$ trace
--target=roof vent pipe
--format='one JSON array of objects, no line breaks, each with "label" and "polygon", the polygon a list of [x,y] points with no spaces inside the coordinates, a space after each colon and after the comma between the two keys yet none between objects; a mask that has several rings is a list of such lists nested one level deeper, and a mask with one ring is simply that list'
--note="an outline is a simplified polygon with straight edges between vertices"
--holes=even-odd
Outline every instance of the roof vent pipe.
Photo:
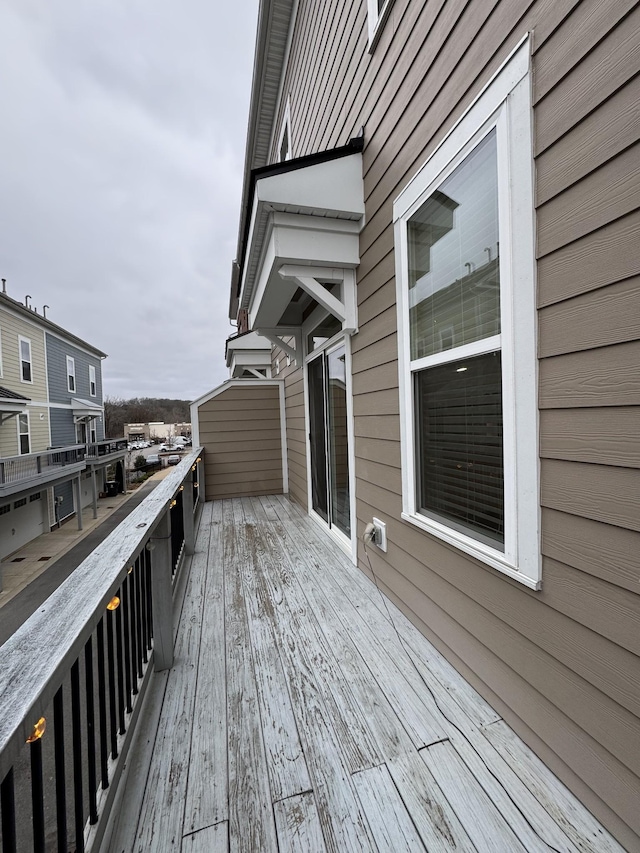
[{"label": "roof vent pipe", "polygon": [[46,320],[46,309],[47,309],[51,306],[45,305],[43,305],[43,316]]},{"label": "roof vent pipe", "polygon": [[28,302],[29,299],[31,299],[31,295],[27,294],[26,296],[25,294],[25,307],[30,308],[30,306]]},{"label": "roof vent pipe", "polygon": [[4,278],[2,278],[2,293],[6,294],[6,279]]}]

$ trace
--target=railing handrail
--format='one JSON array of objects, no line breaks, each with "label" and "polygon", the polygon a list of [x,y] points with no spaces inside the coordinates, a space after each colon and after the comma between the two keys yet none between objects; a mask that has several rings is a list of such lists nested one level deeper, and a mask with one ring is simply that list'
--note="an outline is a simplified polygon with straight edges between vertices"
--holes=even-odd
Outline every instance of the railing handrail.
[{"label": "railing handrail", "polygon": [[0,648],[0,780],[12,765],[15,751],[28,737],[35,721],[53,698],[63,676],[80,653],[87,638],[96,626],[121,578],[126,567],[140,552],[201,453],[202,448],[197,448],[187,455],[130,514],[74,571],[43,604]]}]

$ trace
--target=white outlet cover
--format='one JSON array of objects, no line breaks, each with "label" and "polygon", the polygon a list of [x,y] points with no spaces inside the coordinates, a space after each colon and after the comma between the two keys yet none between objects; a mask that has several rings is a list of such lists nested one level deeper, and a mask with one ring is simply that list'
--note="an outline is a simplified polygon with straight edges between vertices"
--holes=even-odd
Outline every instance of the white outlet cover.
[{"label": "white outlet cover", "polygon": [[387,542],[386,523],[373,516],[373,522],[375,529],[375,542],[374,544],[384,552],[387,552]]}]

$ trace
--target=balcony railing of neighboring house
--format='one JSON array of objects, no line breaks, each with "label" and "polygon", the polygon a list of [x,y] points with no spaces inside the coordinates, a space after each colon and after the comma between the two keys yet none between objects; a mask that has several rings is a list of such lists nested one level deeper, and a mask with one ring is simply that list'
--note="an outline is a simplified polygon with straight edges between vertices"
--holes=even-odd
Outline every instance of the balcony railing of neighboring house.
[{"label": "balcony railing of neighboring house", "polygon": [[87,458],[104,457],[116,453],[126,452],[127,448],[127,439],[108,439],[87,444]]},{"label": "balcony railing of neighboring house", "polygon": [[42,475],[49,473],[54,469],[81,462],[86,458],[86,445],[82,444],[56,448],[52,448],[34,453],[0,459],[0,486],[7,484],[13,484],[36,479]]},{"label": "balcony railing of neighboring house", "polygon": [[97,850],[115,794],[130,742],[140,715],[142,697],[155,671],[171,668],[173,651],[173,601],[185,556],[193,553],[197,513],[201,502],[203,469],[200,449],[192,451],[55,591],[38,611],[0,648],[0,800],[2,853],[26,849],[45,850],[57,844],[57,849]]}]

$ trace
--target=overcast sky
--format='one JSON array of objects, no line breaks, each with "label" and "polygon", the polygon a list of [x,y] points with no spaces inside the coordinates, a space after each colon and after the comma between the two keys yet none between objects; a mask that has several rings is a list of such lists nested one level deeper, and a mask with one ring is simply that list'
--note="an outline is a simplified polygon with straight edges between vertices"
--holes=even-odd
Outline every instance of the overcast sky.
[{"label": "overcast sky", "polygon": [[28,293],[39,312],[46,303],[48,318],[109,354],[103,363],[104,397],[168,397],[193,400],[229,376],[224,361],[224,341],[233,331],[227,319],[231,264],[235,253],[258,0],[235,0],[231,5],[211,0],[0,0],[0,85],[2,112],[0,135],[0,276],[7,279],[7,294],[21,302]]}]

